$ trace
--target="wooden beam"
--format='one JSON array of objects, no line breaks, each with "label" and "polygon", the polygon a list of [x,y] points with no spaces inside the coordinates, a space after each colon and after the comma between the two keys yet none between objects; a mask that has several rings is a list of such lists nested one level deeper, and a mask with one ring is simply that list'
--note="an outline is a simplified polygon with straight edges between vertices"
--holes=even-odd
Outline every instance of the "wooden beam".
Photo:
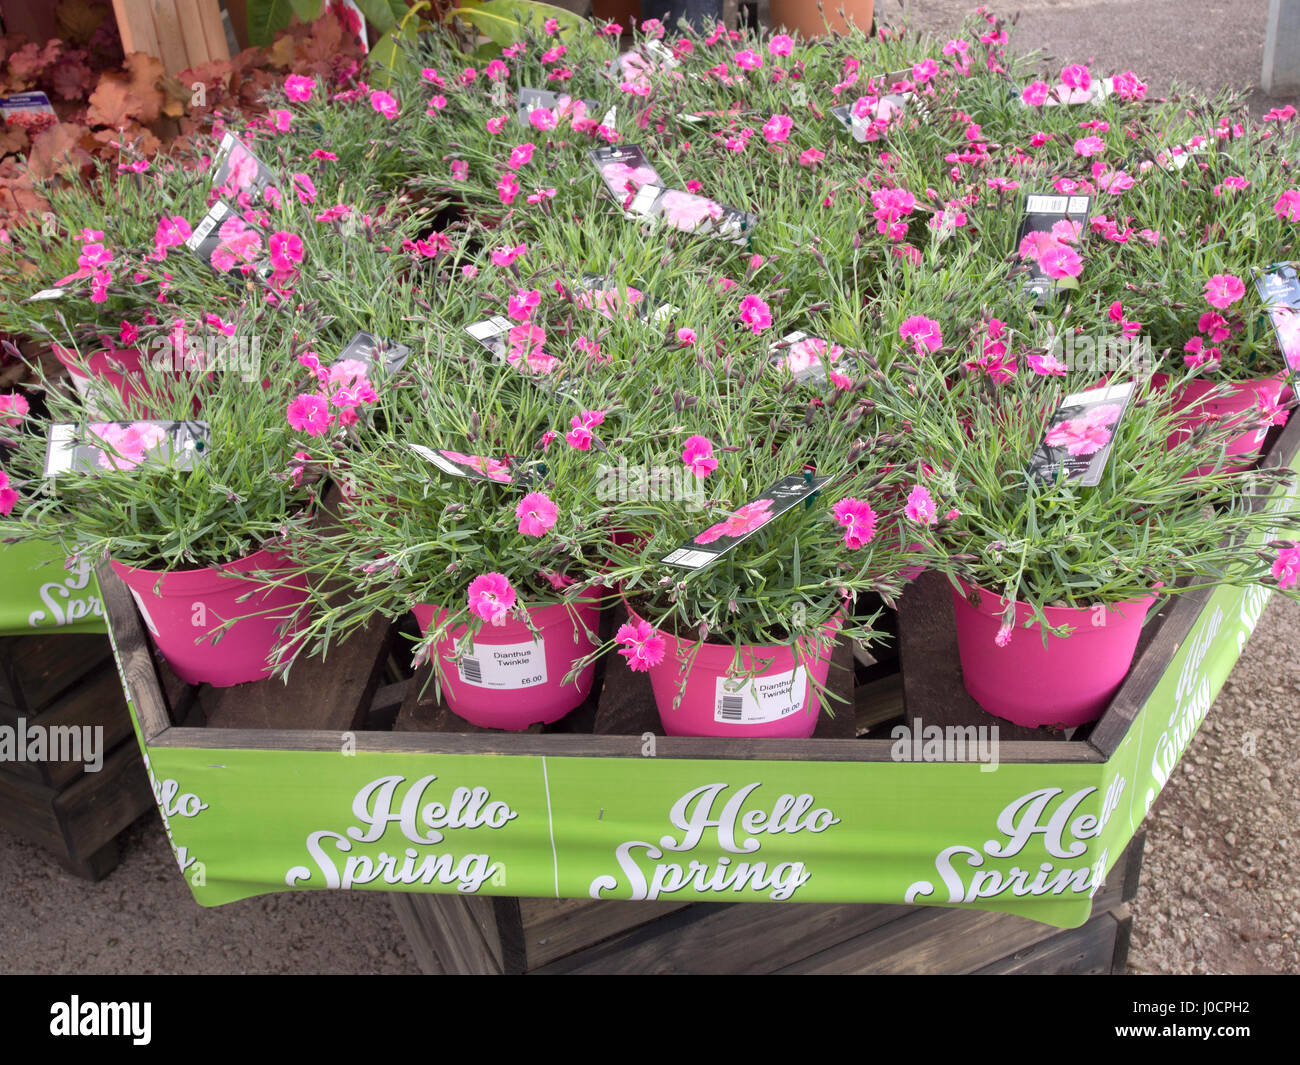
[{"label": "wooden beam", "polygon": [[208,62],[229,59],[230,53],[217,0],[112,0],[124,53],[143,52],[160,60],[169,74],[173,75]]}]

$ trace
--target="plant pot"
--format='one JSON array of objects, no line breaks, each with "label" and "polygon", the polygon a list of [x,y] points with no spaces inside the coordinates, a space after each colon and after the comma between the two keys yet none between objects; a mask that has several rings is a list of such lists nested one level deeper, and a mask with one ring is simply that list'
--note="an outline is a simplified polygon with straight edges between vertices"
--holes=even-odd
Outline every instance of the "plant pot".
[{"label": "plant pot", "polygon": [[[994,593],[960,582],[963,592],[953,591],[956,632],[964,686],[977,703],[990,713],[1023,726],[1078,726],[1099,719],[1120,686],[1131,665],[1144,619],[1157,597],[1092,608],[1046,607],[1045,613],[1051,625],[1073,625],[1074,631],[1067,639],[1049,635],[1045,648],[1038,627],[1020,628],[1033,614],[1028,604],[1015,604],[1016,627],[1007,646],[999,647],[995,642],[1007,601]],[[974,606],[966,596],[978,590],[981,604]]]},{"label": "plant pot", "polygon": [[782,29],[808,39],[821,36],[828,32],[841,34],[849,32],[846,16],[865,34],[870,32],[873,24],[874,0],[829,0],[825,4],[825,22],[815,0],[770,0],[770,22],[773,32],[778,32]]},{"label": "plant pot", "polygon": [[[268,657],[300,623],[307,595],[305,574],[286,584],[260,590],[257,582],[229,574],[244,574],[261,569],[282,576],[301,569],[288,556],[263,549],[254,554],[219,567],[164,572],[140,569],[112,561],[113,569],[130,590],[156,646],[178,677],[189,684],[207,683],[219,687],[267,679],[273,670]],[[227,619],[259,614],[236,622],[215,641],[204,638]]]},{"label": "plant pot", "polygon": [[[754,737],[806,738],[813,735],[822,705],[814,684],[825,689],[839,621],[838,617],[824,627],[824,642],[799,642],[798,662],[789,646],[741,646],[742,668],[756,670],[754,678],[728,679],[735,651],[732,645],[683,640],[664,630],[659,633],[667,645],[663,661],[648,671],[660,719],[668,736],[749,738]],[[633,622],[641,620],[629,605],[629,616]],[[683,692],[680,704],[674,706],[679,690]]]},{"label": "plant pot", "polygon": [[[567,715],[584,701],[592,688],[594,665],[587,665],[572,684],[563,683],[575,660],[593,653],[595,646],[562,604],[530,609],[530,619],[542,638],[538,641],[527,626],[511,617],[502,626],[484,625],[474,640],[472,650],[460,664],[454,664],[456,642],[468,631],[464,625],[452,630],[449,636],[437,642],[434,652],[439,659],[442,690],[449,709],[472,724],[486,728],[521,731],[536,723],[549,724]],[[446,611],[423,603],[412,609],[423,635],[440,623]],[[599,619],[599,606],[584,600],[574,607],[583,626],[595,633]]]},{"label": "plant pot", "polygon": [[[1179,420],[1179,425],[1168,437],[1166,448],[1172,448],[1189,439],[1197,427],[1216,420],[1240,422],[1244,430],[1230,438],[1226,448],[1227,462],[1220,468],[1228,470],[1246,469],[1254,464],[1267,435],[1268,426],[1259,426],[1250,411],[1264,403],[1277,404],[1285,384],[1284,376],[1280,374],[1271,377],[1231,384],[1232,393],[1220,398],[1202,402],[1207,394],[1223,384],[1210,379],[1197,378],[1171,392],[1174,412],[1188,411]],[[1152,376],[1152,385],[1159,387],[1167,385],[1171,379],[1166,375],[1157,373]],[[1193,475],[1202,476],[1216,470],[1216,464],[1208,464],[1193,470]]]},{"label": "plant pot", "polygon": [[107,348],[94,353],[83,359],[76,351],[52,344],[55,355],[66,369],[78,391],[84,398],[95,381],[106,385],[119,395],[129,409],[133,404],[147,406],[151,396],[141,371],[143,355],[138,348]]}]

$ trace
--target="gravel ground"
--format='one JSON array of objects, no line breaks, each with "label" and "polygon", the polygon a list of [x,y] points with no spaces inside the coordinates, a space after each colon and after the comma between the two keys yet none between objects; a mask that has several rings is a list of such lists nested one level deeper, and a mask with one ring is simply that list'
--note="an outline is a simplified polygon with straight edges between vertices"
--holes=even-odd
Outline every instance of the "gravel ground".
[{"label": "gravel ground", "polygon": [[[1147,822],[1149,832],[1141,886],[1135,904],[1130,970],[1139,973],[1300,973],[1300,867],[1295,826],[1300,810],[1296,733],[1288,717],[1300,701],[1299,603],[1275,599]],[[294,893],[252,899],[215,909],[197,908],[176,868],[158,818],[150,813],[124,834],[120,868],[97,885],[64,874],[43,852],[0,829],[0,973],[412,973],[418,971],[386,897],[369,893]],[[1024,0],[1014,41],[1019,50],[1040,50],[1068,60],[1094,60],[1103,70],[1132,68],[1162,94],[1174,83],[1209,92],[1226,85],[1249,89],[1259,78],[1268,0],[1194,3],[1183,0]],[[912,24],[952,36],[974,4],[961,0],[917,0],[910,4]],[[880,18],[897,20],[896,0],[877,0]],[[1289,100],[1268,99],[1255,90],[1251,106],[1258,111]]]}]

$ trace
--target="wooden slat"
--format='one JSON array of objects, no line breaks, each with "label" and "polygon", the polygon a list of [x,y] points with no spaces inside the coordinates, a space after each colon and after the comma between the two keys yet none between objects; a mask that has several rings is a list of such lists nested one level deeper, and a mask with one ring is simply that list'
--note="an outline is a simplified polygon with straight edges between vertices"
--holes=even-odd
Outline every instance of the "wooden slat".
[{"label": "wooden slat", "polygon": [[118,653],[142,735],[143,742],[147,744],[163,734],[173,724],[162,696],[151,648],[129,591],[113,571],[108,562],[104,561],[96,569],[106,621],[111,626]]},{"label": "wooden slat", "polygon": [[691,905],[685,901],[660,902],[598,901],[587,899],[538,899],[520,898],[519,904],[525,941],[527,969],[534,970],[566,956],[591,947],[629,929],[645,924]]},{"label": "wooden slat", "polygon": [[391,898],[393,906],[424,971],[476,975],[498,975],[504,971],[500,938],[496,930],[496,917],[491,898],[455,894],[443,895],[411,893],[392,893]]},{"label": "wooden slat", "polygon": [[142,52],[155,57],[161,57],[161,48],[153,15],[151,0],[113,0],[113,6],[124,53]]},{"label": "wooden slat", "polygon": [[6,638],[0,642],[0,654],[6,661],[6,672],[12,677],[14,700],[0,700],[0,720],[7,720],[4,703],[30,719],[85,677],[111,661],[111,651],[106,637],[100,634],[66,634],[53,631],[26,636]]},{"label": "wooden slat", "polygon": [[1102,913],[1077,929],[1062,931],[1036,944],[1020,950],[976,971],[976,975],[1067,975],[1109,974],[1112,970],[1120,929],[1120,922],[1114,913]]},{"label": "wooden slat", "polygon": [[168,73],[174,75],[207,62],[229,58],[229,51],[217,0],[114,0],[114,10],[125,53],[143,52],[160,60]]},{"label": "wooden slat", "polygon": [[887,722],[905,715],[904,686],[901,673],[893,673],[866,684],[857,686],[854,691],[855,719],[856,736],[860,737]]},{"label": "wooden slat", "polygon": [[84,860],[114,839],[116,835],[147,811],[156,808],[156,802],[146,774],[138,745],[132,741],[120,745],[106,757],[102,769],[96,773],[87,773],[59,793],[54,804],[71,856]]},{"label": "wooden slat", "polygon": [[349,639],[331,648],[325,658],[300,657],[292,666],[287,683],[275,679],[217,689],[206,688],[199,694],[210,729],[233,730],[292,727],[301,729],[349,731],[361,724],[377,689],[392,636],[392,623],[376,615],[365,627],[355,632]]}]

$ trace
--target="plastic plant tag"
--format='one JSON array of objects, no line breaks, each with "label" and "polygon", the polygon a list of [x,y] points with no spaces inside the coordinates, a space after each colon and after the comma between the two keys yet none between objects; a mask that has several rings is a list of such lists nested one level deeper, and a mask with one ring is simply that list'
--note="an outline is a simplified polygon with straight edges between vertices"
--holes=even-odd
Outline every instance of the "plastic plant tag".
[{"label": "plastic plant tag", "polygon": [[508,461],[440,449],[434,449],[414,443],[407,443],[410,450],[441,471],[451,476],[512,485],[514,481]]},{"label": "plastic plant tag", "polygon": [[750,725],[768,723],[782,719],[805,708],[807,699],[807,671],[802,665],[790,671],[749,678],[716,677],[715,684],[714,721],[721,723]]},{"label": "plastic plant tag", "polygon": [[264,198],[266,188],[278,186],[276,174],[240,140],[228,131],[222,138],[214,166],[213,186],[222,195],[236,200],[245,192],[256,192],[259,197]]},{"label": "plastic plant tag", "polygon": [[797,382],[823,385],[829,382],[827,364],[831,364],[831,372],[857,372],[857,362],[853,357],[844,353],[842,347],[801,332],[794,332],[773,343],[768,349],[769,362],[775,368],[788,370]]},{"label": "plastic plant tag", "polygon": [[1274,329],[1279,349],[1282,354],[1293,392],[1300,397],[1300,277],[1295,263],[1273,264],[1264,271],[1254,271],[1254,282]]},{"label": "plastic plant tag", "polygon": [[[1095,105],[1100,103],[1113,93],[1113,78],[1109,77],[1092,81],[1087,89],[1071,88],[1061,83],[1051,88],[1041,106],[1049,107],[1062,106],[1072,106],[1088,104]],[[1023,99],[1023,95],[1016,94],[1023,107],[1034,107]]]},{"label": "plastic plant tag", "polygon": [[[755,214],[722,204],[698,194],[674,189],[664,189],[652,202],[646,213],[660,219],[673,228],[696,235],[715,237],[743,246],[747,243],[757,222]],[[642,190],[643,194],[649,191],[648,186]]]},{"label": "plastic plant tag", "polygon": [[0,97],[0,117],[4,124],[20,127],[26,131],[30,139],[58,123],[58,117],[46,93],[38,91],[31,91]]},{"label": "plastic plant tag", "polygon": [[[589,156],[599,172],[610,195],[629,217],[643,217],[646,209],[662,189],[663,179],[646,158],[643,151],[638,145],[621,144],[590,149]],[[640,197],[641,191],[646,187],[651,187],[654,192],[639,210],[633,211],[633,205]]]},{"label": "plastic plant tag", "polygon": [[143,421],[94,422],[83,425],[69,423],[53,423],[49,428],[44,475],[51,478],[63,473],[99,474],[134,470],[142,466],[164,465],[179,470],[192,469],[209,447],[209,427],[206,422],[188,421]]},{"label": "plastic plant tag", "polygon": [[669,304],[662,304],[652,311],[643,291],[630,284],[620,289],[618,282],[605,275],[587,272],[574,287],[574,302],[581,307],[595,310],[610,320],[620,317],[626,320],[634,317],[639,320],[659,323],[668,319],[681,309]]},{"label": "plastic plant tag", "polygon": [[519,88],[516,100],[516,111],[518,119],[523,125],[531,127],[530,116],[534,110],[545,109],[553,113],[555,119],[561,122],[567,120],[571,123],[585,119],[594,119],[600,108],[599,102],[591,99],[573,97],[548,90],[531,88]]},{"label": "plastic plant tag", "polygon": [[265,234],[260,228],[250,223],[229,203],[218,200],[187,238],[186,246],[212,269],[229,277],[237,285],[240,275],[247,271],[264,281],[274,271],[266,257]]},{"label": "plastic plant tag", "polygon": [[355,334],[334,361],[338,363],[348,360],[363,362],[369,370],[374,370],[378,362],[384,373],[391,374],[400,370],[410,356],[410,350],[408,346],[378,339],[372,334],[363,331]]},{"label": "plastic plant tag", "polygon": [[696,570],[703,568],[731,550],[769,522],[815,494],[829,481],[829,477],[808,477],[803,474],[795,474],[779,479],[759,497],[743,505],[720,522],[716,523],[661,559],[663,563],[685,569]]},{"label": "plastic plant tag", "polygon": [[68,291],[66,287],[50,287],[52,288],[43,289],[35,293],[24,302],[34,302],[58,299],[63,297]]},{"label": "plastic plant tag", "polygon": [[1042,245],[1055,243],[1054,227],[1063,222],[1074,224],[1080,234],[1086,231],[1091,204],[1091,196],[1054,194],[1030,194],[1026,197],[1025,214],[1018,231],[1016,253],[1023,250],[1033,252],[1023,259],[1026,270],[1018,270],[1016,276],[1017,281],[1025,274],[1022,289],[1034,298],[1035,304],[1041,306],[1056,289],[1059,283],[1042,266],[1039,258],[1043,253],[1041,245],[1037,251],[1026,247],[1026,241],[1038,234]]},{"label": "plastic plant tag", "polygon": [[1044,437],[1031,456],[1028,471],[1030,477],[1044,483],[1054,483],[1063,470],[1064,480],[1087,486],[1098,485],[1112,447],[1114,434],[1132,396],[1134,383],[1130,382],[1067,395],[1049,421]]}]

